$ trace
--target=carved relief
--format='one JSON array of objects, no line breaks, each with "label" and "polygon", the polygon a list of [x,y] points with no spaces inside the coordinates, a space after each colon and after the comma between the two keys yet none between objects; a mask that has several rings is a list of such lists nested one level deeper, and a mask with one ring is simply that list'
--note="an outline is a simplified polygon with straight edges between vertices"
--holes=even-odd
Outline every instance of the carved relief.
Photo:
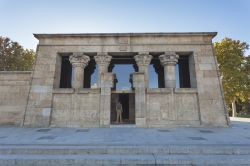
[{"label": "carved relief", "polygon": [[148,54],[150,53],[146,52],[142,52],[140,53],[134,57],[136,62],[138,66],[145,65],[149,65],[151,61],[152,57],[153,56]]},{"label": "carved relief", "polygon": [[175,65],[178,61],[179,56],[174,52],[165,52],[165,54],[159,56],[160,61],[163,66],[168,65],[166,64],[171,65]]},{"label": "carved relief", "polygon": [[107,54],[108,53],[101,52],[96,54],[98,55],[96,56],[94,56],[94,58],[97,64],[103,66],[108,66],[112,58],[113,57]]},{"label": "carved relief", "polygon": [[86,67],[88,63],[90,60],[90,58],[82,53],[72,53],[74,54],[70,56],[69,60],[73,67],[82,67],[82,68]]}]

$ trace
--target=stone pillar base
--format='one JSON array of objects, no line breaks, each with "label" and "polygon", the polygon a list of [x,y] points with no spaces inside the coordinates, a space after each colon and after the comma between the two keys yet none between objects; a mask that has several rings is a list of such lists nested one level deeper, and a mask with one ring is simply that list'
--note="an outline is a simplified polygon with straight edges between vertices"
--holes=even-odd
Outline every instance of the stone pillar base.
[{"label": "stone pillar base", "polygon": [[136,118],[135,121],[136,127],[146,128],[147,126],[146,122],[146,118]]}]

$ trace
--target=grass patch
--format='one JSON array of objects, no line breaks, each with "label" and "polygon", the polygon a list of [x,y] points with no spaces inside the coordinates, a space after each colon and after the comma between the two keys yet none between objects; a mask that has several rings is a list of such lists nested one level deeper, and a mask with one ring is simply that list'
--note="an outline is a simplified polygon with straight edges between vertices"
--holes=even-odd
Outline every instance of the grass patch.
[{"label": "grass patch", "polygon": [[246,118],[250,118],[250,114],[239,114],[238,117]]}]

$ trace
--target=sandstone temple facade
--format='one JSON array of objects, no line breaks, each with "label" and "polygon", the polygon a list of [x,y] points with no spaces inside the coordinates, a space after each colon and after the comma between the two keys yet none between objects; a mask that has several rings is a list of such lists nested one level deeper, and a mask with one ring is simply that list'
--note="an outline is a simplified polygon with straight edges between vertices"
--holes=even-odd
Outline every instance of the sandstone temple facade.
[{"label": "sandstone temple facade", "polygon": [[[34,34],[39,41],[34,69],[32,72],[0,72],[0,125],[15,125],[31,127],[109,127],[113,125],[115,120],[115,106],[118,100],[122,102],[124,118],[124,125],[129,124],[138,127],[202,126],[206,127],[229,126],[229,120],[224,101],[216,60],[213,49],[212,40],[216,32],[203,32],[201,33],[116,33],[94,34]],[[131,64],[134,70],[129,77],[131,85],[130,89],[121,90],[116,88],[118,73],[113,73],[113,67],[118,64]],[[149,88],[150,75],[148,71],[149,64],[153,66],[157,74],[158,88]],[[96,85],[92,86],[91,77],[96,69],[98,75]],[[178,76],[178,88],[176,80]]]}]

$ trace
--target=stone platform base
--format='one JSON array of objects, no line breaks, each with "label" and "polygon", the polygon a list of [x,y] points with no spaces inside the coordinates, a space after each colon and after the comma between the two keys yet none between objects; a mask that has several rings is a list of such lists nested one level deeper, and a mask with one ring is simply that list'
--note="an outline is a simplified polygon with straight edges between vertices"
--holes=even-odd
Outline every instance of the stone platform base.
[{"label": "stone platform base", "polygon": [[126,128],[119,127],[117,128],[94,128],[90,129],[76,128],[26,128],[0,127],[0,166],[29,166],[33,165],[42,166],[48,165],[52,166],[85,165],[250,165],[250,129],[250,123],[248,119],[233,118],[232,125],[228,128],[188,128],[142,129],[126,126]]},{"label": "stone platform base", "polygon": [[47,146],[49,145],[37,146],[26,145],[24,146],[1,146],[0,151],[0,166],[12,165],[29,166],[33,165],[42,166],[50,165],[51,166],[58,166],[56,165],[64,166],[72,165],[76,166],[85,165],[250,165],[250,146],[232,145],[225,145],[221,146],[213,145],[181,145],[147,146],[84,146],[78,145],[64,146]]}]

